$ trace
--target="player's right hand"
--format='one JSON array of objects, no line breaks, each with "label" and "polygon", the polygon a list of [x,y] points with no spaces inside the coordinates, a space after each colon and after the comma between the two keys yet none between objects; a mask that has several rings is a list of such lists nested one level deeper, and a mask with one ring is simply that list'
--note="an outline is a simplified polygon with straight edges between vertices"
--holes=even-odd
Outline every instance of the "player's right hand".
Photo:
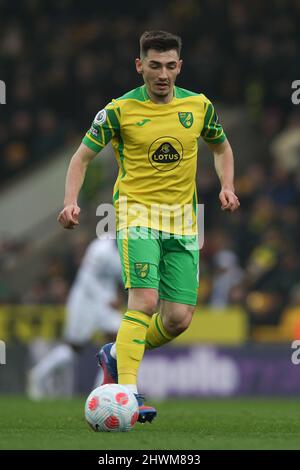
[{"label": "player's right hand", "polygon": [[76,225],[80,224],[79,223],[79,219],[80,209],[78,205],[74,204],[70,205],[66,205],[62,211],[58,214],[57,221],[66,229],[74,229]]}]

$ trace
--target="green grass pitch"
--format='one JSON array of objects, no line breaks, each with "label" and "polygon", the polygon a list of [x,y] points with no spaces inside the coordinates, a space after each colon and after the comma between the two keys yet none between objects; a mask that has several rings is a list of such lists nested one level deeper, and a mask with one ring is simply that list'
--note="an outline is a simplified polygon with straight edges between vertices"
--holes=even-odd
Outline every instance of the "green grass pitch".
[{"label": "green grass pitch", "polygon": [[156,403],[150,402],[157,406],[158,416],[152,424],[137,424],[133,430],[127,433],[95,433],[86,424],[83,415],[85,398],[80,399],[45,401],[36,403],[20,397],[0,397],[0,449],[93,449],[100,450],[121,449],[152,450],[165,449],[195,449],[199,450],[210,449],[300,449],[300,399],[277,399],[183,400],[170,400]]}]

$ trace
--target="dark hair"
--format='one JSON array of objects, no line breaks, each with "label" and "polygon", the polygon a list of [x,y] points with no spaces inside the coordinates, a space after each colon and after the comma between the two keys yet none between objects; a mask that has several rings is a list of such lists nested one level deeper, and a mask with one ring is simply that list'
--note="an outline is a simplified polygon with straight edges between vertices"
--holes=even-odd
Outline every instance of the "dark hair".
[{"label": "dark hair", "polygon": [[172,49],[176,49],[180,58],[182,42],[181,38],[178,36],[168,32],[158,30],[160,31],[145,31],[140,38],[140,57],[145,57],[149,49],[153,49],[157,51],[162,52],[168,51]]}]

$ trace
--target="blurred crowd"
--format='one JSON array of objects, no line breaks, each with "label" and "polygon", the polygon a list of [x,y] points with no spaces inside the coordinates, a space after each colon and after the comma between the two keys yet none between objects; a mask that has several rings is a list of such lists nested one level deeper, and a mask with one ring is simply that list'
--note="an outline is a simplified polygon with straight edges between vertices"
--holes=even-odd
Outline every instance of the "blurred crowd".
[{"label": "blurred crowd", "polygon": [[162,2],[153,0],[149,6],[139,1],[106,3],[90,0],[88,7],[83,3],[70,0],[52,1],[23,0],[12,3],[0,0],[0,78],[7,84],[7,103],[5,107],[5,118],[0,121],[0,144],[1,148],[0,177],[2,181],[35,163],[48,158],[51,153],[63,145],[78,140],[84,133],[96,112],[110,100],[139,85],[140,80],[135,71],[133,59],[139,55],[138,37],[146,29],[168,29],[182,35],[183,42],[184,73],[179,78],[178,84],[194,91],[204,91],[212,99],[231,106],[246,106],[255,126],[267,139],[272,138],[285,126],[293,126],[289,119],[294,107],[291,103],[291,83],[298,78],[300,0],[274,0],[269,2],[228,0],[175,0]]},{"label": "blurred crowd", "polygon": [[242,305],[248,313],[250,324],[255,325],[265,324],[272,325],[278,324],[283,312],[293,306],[299,307],[299,319],[300,315],[300,249],[299,245],[300,233],[300,172],[291,174],[284,166],[274,166],[269,168],[260,163],[253,163],[248,168],[246,173],[236,178],[236,188],[241,204],[241,210],[231,214],[221,213],[218,200],[219,186],[212,172],[210,179],[207,175],[200,176],[199,198],[205,205],[205,239],[204,246],[200,253],[200,275],[199,304],[208,304],[217,308],[222,308],[228,305]]},{"label": "blurred crowd", "polygon": [[[300,306],[299,222],[300,188],[300,111],[291,102],[291,84],[298,77],[300,49],[300,0],[249,1],[198,0],[152,1],[150,5],[136,1],[101,5],[100,1],[90,0],[88,6],[81,3],[74,6],[71,0],[44,2],[29,0],[13,3],[0,0],[0,78],[7,83],[7,102],[4,119],[0,120],[0,181],[5,184],[12,176],[31,170],[32,164],[47,159],[57,148],[80,140],[96,112],[107,102],[140,84],[133,61],[139,54],[138,37],[146,29],[166,29],[180,34],[183,39],[184,72],[177,85],[196,91],[204,91],[207,96],[228,106],[244,107],[250,117],[250,122],[260,143],[261,151],[235,182],[242,209],[231,216],[221,213],[218,202],[219,183],[212,169],[199,176],[199,201],[205,204],[205,244],[201,252],[199,304],[221,308],[227,305],[241,305],[247,310],[251,324],[277,324],[284,309],[294,305]],[[64,303],[87,242],[81,240],[79,248],[75,243],[63,257],[54,254],[49,260],[42,278],[19,300],[30,303]],[[14,258],[14,250],[5,249],[6,257]],[[3,296],[0,288],[0,300],[10,300],[9,295]]]}]

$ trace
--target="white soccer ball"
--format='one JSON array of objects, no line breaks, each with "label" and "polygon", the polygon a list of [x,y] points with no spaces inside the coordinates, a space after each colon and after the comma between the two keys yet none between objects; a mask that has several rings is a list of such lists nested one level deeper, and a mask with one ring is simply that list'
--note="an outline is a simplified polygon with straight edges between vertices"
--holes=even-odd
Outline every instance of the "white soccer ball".
[{"label": "white soccer ball", "polygon": [[123,386],[118,384],[107,384],[96,388],[91,392],[86,401],[85,408],[85,416],[86,420],[93,430],[100,432],[123,432],[131,430],[138,419],[139,409],[137,401],[133,393]]}]

